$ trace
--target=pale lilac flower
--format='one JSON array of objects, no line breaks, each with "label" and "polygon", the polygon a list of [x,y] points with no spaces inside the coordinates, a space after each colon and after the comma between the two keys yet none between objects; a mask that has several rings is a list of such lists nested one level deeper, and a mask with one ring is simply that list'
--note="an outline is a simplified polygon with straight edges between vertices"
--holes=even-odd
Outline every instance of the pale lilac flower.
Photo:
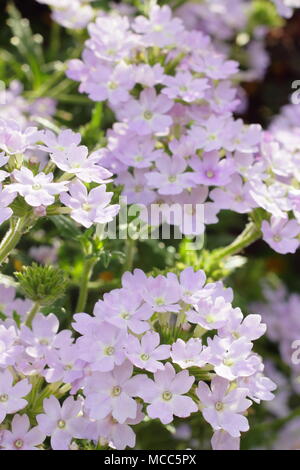
[{"label": "pale lilac flower", "polygon": [[202,360],[200,355],[202,351],[203,346],[201,340],[197,338],[191,338],[186,342],[179,338],[176,342],[172,344],[171,355],[172,361],[177,364],[183,369],[195,366],[196,367],[202,367],[207,363]]},{"label": "pale lilac flower", "polygon": [[204,285],[206,280],[206,276],[203,270],[199,270],[195,272],[192,267],[188,267],[181,272],[179,277],[179,281],[182,293],[181,292],[181,297],[183,301],[189,304],[197,302],[198,295]]},{"label": "pale lilac flower", "polygon": [[208,80],[204,78],[196,78],[189,72],[179,72],[174,77],[170,76],[166,76],[164,79],[164,84],[167,87],[162,90],[162,93],[167,95],[171,99],[181,99],[189,103],[202,99],[205,95],[205,91],[209,88]]},{"label": "pale lilac flower", "polygon": [[14,365],[19,356],[23,352],[23,348],[20,345],[18,339],[18,333],[16,328],[14,324],[13,325],[0,325],[0,368],[6,368],[9,366]]},{"label": "pale lilac flower", "polygon": [[[5,153],[3,152],[1,153],[0,154],[0,168],[6,165],[9,159],[9,157],[5,156]],[[6,179],[9,175],[9,173],[3,170],[0,170],[0,183]]]},{"label": "pale lilac flower", "polygon": [[149,87],[153,87],[158,84],[163,84],[165,76],[164,72],[164,68],[159,64],[155,64],[153,67],[147,64],[140,64],[135,67],[134,73],[136,82],[145,86]]},{"label": "pale lilac flower", "polygon": [[152,277],[148,278],[146,288],[143,290],[142,295],[146,303],[147,303],[157,312],[177,312],[181,309],[178,303],[180,299],[180,289],[178,283],[177,277],[171,273],[167,278],[161,275],[160,275],[155,278]]},{"label": "pale lilac flower", "polygon": [[254,178],[250,183],[251,187],[249,192],[251,196],[258,205],[260,207],[271,213],[274,217],[279,218],[285,218],[286,216],[285,211],[289,211],[291,208],[291,203],[287,197],[287,190],[284,186],[279,183],[274,183],[268,186],[261,181]]},{"label": "pale lilac flower", "polygon": [[246,398],[247,394],[247,388],[236,388],[232,390],[229,388],[230,382],[222,377],[215,376],[212,380],[210,389],[208,385],[203,381],[199,382],[196,393],[200,401],[200,406],[204,419],[212,426],[214,430],[223,430],[228,432],[233,437],[239,437],[241,432],[246,432],[249,428],[248,419],[241,414],[251,406],[252,402]]},{"label": "pale lilac flower", "polygon": [[152,188],[157,188],[160,195],[171,195],[180,194],[185,189],[194,185],[191,177],[191,173],[185,172],[186,168],[186,161],[182,158],[174,156],[171,158],[167,156],[159,157],[156,162],[156,167],[158,171],[153,171],[145,174],[148,185]]},{"label": "pale lilac flower", "polygon": [[218,211],[217,207],[213,207],[212,202],[206,202],[208,195],[208,187],[197,185],[197,187],[183,191],[182,193],[172,197],[173,207],[177,209],[166,213],[166,219],[169,224],[178,226],[181,232],[186,235],[199,235],[205,232],[205,224],[217,222],[216,214]]},{"label": "pale lilac flower", "polygon": [[172,123],[172,118],[167,113],[173,105],[172,101],[164,95],[157,95],[155,89],[151,88],[143,90],[138,101],[133,99],[124,104],[123,108],[119,111],[120,117],[127,119],[131,130],[135,131],[138,135],[149,135],[153,133],[163,135],[167,134]]},{"label": "pale lilac flower", "polygon": [[214,80],[225,79],[238,72],[238,62],[230,60],[226,60],[223,55],[214,53],[208,53],[205,55],[199,56],[195,56],[195,60],[193,64],[193,69],[197,72],[203,73]]},{"label": "pale lilac flower", "polygon": [[192,413],[197,411],[198,407],[190,397],[184,396],[184,394],[188,393],[195,379],[189,375],[188,371],[182,371],[176,374],[175,370],[171,364],[167,363],[164,370],[156,372],[154,375],[154,382],[150,379],[146,379],[144,386],[140,388],[139,395],[146,403],[150,403],[147,407],[148,416],[154,419],[159,418],[163,424],[168,424],[173,421],[173,415],[183,418],[187,418]]},{"label": "pale lilac flower", "polygon": [[275,251],[282,254],[293,253],[298,249],[300,242],[298,238],[300,234],[300,227],[299,223],[295,220],[290,220],[287,218],[279,218],[272,216],[270,222],[264,220],[261,227],[263,235],[263,240],[269,244]]},{"label": "pale lilac flower", "polygon": [[230,81],[222,81],[214,88],[210,88],[205,99],[209,99],[210,105],[212,110],[217,113],[220,114],[234,111],[240,103],[240,99],[236,97],[237,93],[237,89],[232,87]]},{"label": "pale lilac flower", "polygon": [[257,124],[253,124],[246,126],[241,119],[236,120],[228,119],[225,126],[224,146],[227,150],[232,151],[237,151],[245,153],[252,153],[258,150],[261,142],[262,134],[261,126]]},{"label": "pale lilac flower", "polygon": [[43,403],[45,414],[40,414],[36,417],[40,431],[51,437],[51,446],[53,450],[68,450],[72,438],[76,438],[81,439],[86,438],[86,430],[88,422],[82,415],[82,401],[78,398],[76,402],[73,397],[68,397],[64,402],[62,406],[53,394],[50,398],[46,398]]},{"label": "pale lilac flower", "polygon": [[128,418],[135,419],[137,414],[137,403],[132,397],[139,396],[139,389],[143,388],[148,379],[141,375],[132,376],[133,370],[133,366],[129,361],[125,361],[121,366],[116,366],[113,371],[104,373],[98,372],[94,373],[88,378],[87,385],[84,392],[86,397],[85,402],[85,409],[90,417],[97,420],[103,419],[110,414],[121,424],[125,423]]},{"label": "pale lilac flower", "polygon": [[124,62],[119,62],[114,69],[102,64],[90,73],[90,79],[84,87],[84,91],[88,93],[89,97],[94,101],[103,101],[108,100],[114,107],[129,100],[130,96],[129,91],[134,87],[135,83],[133,66],[128,65]]},{"label": "pale lilac flower", "polygon": [[51,154],[55,154],[57,152],[67,152],[71,145],[73,148],[79,146],[81,139],[81,135],[78,133],[76,133],[69,129],[67,129],[62,131],[57,135],[51,131],[47,130],[43,132],[41,136],[41,140],[44,145],[40,145],[40,149],[45,151]]},{"label": "pale lilac flower", "polygon": [[215,431],[211,440],[212,449],[215,450],[239,450],[240,446],[240,438],[238,437],[233,437],[227,432],[222,429]]},{"label": "pale lilac flower", "polygon": [[165,5],[161,7],[157,5],[153,5],[150,10],[149,15],[149,19],[144,16],[138,16],[133,23],[133,28],[137,33],[142,34],[142,41],[145,46],[156,46],[160,47],[173,46],[177,44],[182,33],[183,33],[184,29],[182,22],[179,18],[172,18],[172,11],[169,6]]},{"label": "pale lilac flower", "polygon": [[42,172],[36,175],[33,174],[30,170],[23,166],[20,170],[14,170],[12,174],[16,183],[9,184],[8,190],[13,193],[17,193],[24,197],[25,201],[30,205],[34,207],[38,207],[41,205],[47,206],[52,205],[55,201],[55,196],[67,191],[67,182],[53,183],[53,173],[46,174]]},{"label": "pale lilac flower", "polygon": [[3,431],[3,435],[0,441],[0,448],[6,450],[40,450],[36,447],[42,444],[46,437],[44,433],[40,431],[39,427],[37,426],[30,429],[30,424],[28,416],[26,414],[22,415],[16,415],[13,417],[11,425],[11,431],[5,430]]},{"label": "pale lilac flower", "polygon": [[244,337],[242,337],[233,341],[227,337],[223,338],[216,336],[212,339],[208,337],[208,347],[201,353],[201,358],[214,366],[214,370],[218,375],[231,381],[239,377],[246,377],[252,375],[258,370],[260,363],[258,356],[251,354],[253,344]]},{"label": "pale lilac flower", "polygon": [[[263,375],[263,374],[260,370],[254,374],[248,377],[243,377],[238,379],[238,384],[239,386],[247,389],[247,396],[256,403],[260,403],[262,400],[267,401],[271,401],[274,399],[274,395],[272,392],[277,389],[277,385],[269,378]],[[278,393],[276,391],[276,396]],[[262,368],[264,367],[262,364]]]},{"label": "pale lilac flower", "polygon": [[200,126],[193,125],[189,133],[190,137],[194,142],[197,149],[202,149],[207,152],[221,149],[226,136],[225,127],[226,121],[223,116],[219,117],[212,115],[204,122]]},{"label": "pale lilac flower", "polygon": [[135,169],[132,174],[126,171],[122,173],[116,178],[115,182],[125,186],[121,195],[126,196],[128,204],[143,204],[148,205],[155,201],[156,197],[156,194],[154,190],[149,188],[147,182],[146,175],[147,170],[143,169]]},{"label": "pale lilac flower", "polygon": [[59,239],[55,240],[55,238],[52,242],[52,246],[45,245],[35,246],[31,247],[29,251],[29,255],[36,261],[40,264],[48,265],[52,264],[53,265],[57,263],[58,259],[58,252],[60,247],[60,243]]},{"label": "pale lilac flower", "polygon": [[27,127],[24,131],[22,128],[15,120],[4,120],[0,119],[0,149],[4,150],[8,155],[22,154],[34,144],[39,140],[40,131],[39,131],[34,127]]},{"label": "pale lilac flower", "polygon": [[153,331],[148,331],[142,336],[141,341],[134,336],[130,335],[127,340],[125,345],[126,355],[133,365],[141,369],[144,369],[153,372],[164,369],[164,365],[160,361],[170,357],[170,345],[160,345],[160,338],[159,334]]},{"label": "pale lilac flower", "polygon": [[149,137],[145,137],[139,138],[135,135],[132,139],[126,139],[126,144],[120,148],[118,152],[114,152],[116,157],[122,162],[129,166],[137,168],[149,168],[153,162],[157,161],[161,157],[166,159],[166,155],[162,149],[155,149],[155,141]]},{"label": "pale lilac flower", "polygon": [[16,192],[11,192],[8,188],[10,187],[6,187],[3,189],[1,183],[0,185],[0,225],[7,220],[13,215],[13,210],[9,207],[8,206],[12,203],[16,196]]},{"label": "pale lilac flower", "polygon": [[51,349],[59,349],[72,343],[71,332],[70,330],[63,330],[58,333],[59,326],[59,322],[57,318],[53,313],[46,316],[40,313],[38,313],[33,320],[31,329],[24,325],[21,328],[20,338],[26,349],[26,353],[30,356],[36,359],[46,357]]},{"label": "pale lilac flower", "polygon": [[251,187],[248,182],[244,183],[240,175],[234,174],[231,178],[228,184],[227,184],[222,188],[216,188],[211,191],[209,196],[220,209],[227,209],[229,208],[234,211],[240,213],[246,213],[252,211],[250,210],[257,206],[257,205],[252,198],[249,192]]},{"label": "pale lilac flower", "polygon": [[89,332],[77,340],[77,344],[79,349],[80,358],[90,363],[91,370],[106,372],[113,370],[116,365],[120,365],[124,362],[125,358],[124,348],[127,343],[127,332],[106,322],[98,323],[95,322]]},{"label": "pale lilac flower", "polygon": [[202,184],[210,186],[222,186],[228,183],[232,174],[234,173],[235,169],[231,160],[227,158],[220,159],[219,153],[215,151],[211,152],[205,153],[200,157],[193,157],[190,162],[190,166],[192,167],[195,172],[192,177],[194,182],[198,184]]},{"label": "pale lilac flower", "polygon": [[215,299],[213,298],[202,299],[197,301],[193,306],[193,308],[187,312],[187,319],[189,322],[198,324],[205,329],[210,330],[222,328],[226,323],[230,317],[232,309],[232,306],[230,302],[226,302],[224,298],[220,296]]},{"label": "pale lilac flower", "polygon": [[106,185],[101,185],[93,189],[88,193],[87,189],[84,184],[78,180],[70,184],[69,189],[69,193],[61,194],[61,202],[71,209],[71,217],[77,222],[87,228],[91,227],[95,223],[99,223],[104,224],[113,220],[119,211],[119,205],[111,205],[109,204],[112,198],[113,194],[112,192],[106,192]]},{"label": "pale lilac flower", "polygon": [[91,435],[92,435],[93,439],[96,434],[99,438],[105,439],[109,442],[110,446],[119,450],[124,450],[127,446],[133,448],[136,442],[136,437],[134,432],[130,426],[140,423],[143,419],[144,415],[141,410],[141,405],[138,405],[138,409],[136,418],[132,419],[128,418],[123,424],[119,423],[110,415],[103,419],[92,424],[92,425],[96,424],[96,432],[94,429]]},{"label": "pale lilac flower", "polygon": [[79,348],[77,344],[67,344],[59,349],[52,349],[47,355],[47,364],[48,368],[44,372],[44,376],[47,382],[52,383],[60,381],[66,383],[72,383],[76,380],[82,377],[82,373],[83,363],[81,354]]},{"label": "pale lilac flower", "polygon": [[78,146],[75,144],[71,144],[66,150],[62,151],[57,150],[51,154],[51,159],[56,165],[60,169],[69,174],[77,176],[81,180],[87,183],[94,182],[101,184],[102,183],[106,183],[110,181],[109,179],[113,174],[98,164],[99,158],[98,154],[96,152],[89,156],[87,147],[83,146]]},{"label": "pale lilac flower", "polygon": [[235,308],[230,311],[230,314],[227,320],[225,325],[217,332],[220,337],[227,337],[231,336],[233,339],[237,339],[243,337],[250,341],[256,340],[266,333],[266,324],[262,323],[262,319],[260,315],[249,315],[244,318],[242,313],[239,308]]},{"label": "pale lilac flower", "polygon": [[104,294],[103,301],[98,301],[95,306],[94,310],[94,314],[97,320],[102,322],[104,321],[116,326],[120,329],[128,329],[137,334],[142,334],[150,328],[150,325],[148,321],[154,313],[153,306],[146,303],[142,303],[142,297],[144,290],[140,292],[135,285],[136,292],[126,289],[127,288],[112,291],[112,292]]},{"label": "pale lilac flower", "polygon": [[27,400],[23,399],[30,391],[32,387],[29,383],[27,379],[22,380],[13,385],[13,381],[14,379],[12,373],[7,369],[0,372],[0,423],[2,423],[7,414],[17,413],[16,412],[22,409],[27,405]]}]

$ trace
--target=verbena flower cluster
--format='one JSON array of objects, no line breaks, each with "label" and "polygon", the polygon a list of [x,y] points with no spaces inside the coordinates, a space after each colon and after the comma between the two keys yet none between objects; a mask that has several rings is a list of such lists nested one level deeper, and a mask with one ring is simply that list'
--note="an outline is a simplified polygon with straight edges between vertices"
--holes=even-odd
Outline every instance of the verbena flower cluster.
[{"label": "verbena flower cluster", "polygon": [[[129,203],[148,205],[155,204],[204,205],[204,222],[208,224],[218,222],[216,216],[220,209],[232,207],[239,212],[251,211],[256,204],[249,192],[249,185],[241,173],[241,167],[250,165],[259,146],[261,134],[260,125],[245,125],[241,119],[235,120],[232,113],[239,101],[230,80],[238,70],[238,64],[215,50],[208,37],[199,32],[186,30],[181,20],[173,17],[170,8],[153,6],[148,17],[138,16],[131,24],[126,16],[102,16],[88,26],[89,35],[81,62],[77,59],[70,61],[67,76],[81,82],[79,91],[87,93],[93,101],[107,101],[119,120],[107,134],[107,147],[101,150],[104,165],[117,175],[116,182],[124,186],[123,193]],[[179,220],[168,221],[169,210],[162,216],[168,222],[178,226],[186,234],[192,234],[196,231],[194,222],[196,210],[192,209],[186,216],[190,221],[183,228]],[[220,200],[218,192],[209,190],[217,186],[228,188],[225,199]],[[149,225],[155,225],[156,221],[152,218]]]},{"label": "verbena flower cluster", "polygon": [[[259,315],[250,315],[245,318],[239,308],[232,308],[233,293],[220,282],[207,284],[204,272],[186,268],[178,277],[174,273],[148,277],[140,270],[124,274],[121,288],[113,290],[96,303],[93,316],[83,313],[75,314],[73,327],[80,335],[75,341],[69,330],[59,331],[59,320],[52,314],[46,316],[38,313],[33,320],[31,328],[27,326],[24,305],[15,305],[14,290],[0,286],[7,301],[0,307],[6,318],[0,325],[1,354],[0,359],[0,420],[2,424],[0,447],[4,449],[35,449],[42,444],[47,436],[51,436],[51,448],[56,449],[69,449],[73,439],[87,439],[121,449],[135,446],[135,434],[131,426],[140,423],[146,416],[168,425],[176,418],[187,418],[193,413],[201,414],[213,429],[212,445],[214,449],[238,449],[240,433],[250,429],[245,414],[252,403],[273,399],[274,383],[262,374],[264,369],[261,357],[252,351],[253,341],[263,335],[266,328]],[[19,327],[12,317],[12,310],[19,319]],[[58,400],[62,395],[65,399],[61,405]]]},{"label": "verbena flower cluster", "polygon": [[[11,218],[14,213],[13,202],[20,198],[31,210],[31,216],[33,220],[46,215],[52,210],[52,214],[61,213],[62,205],[66,208],[62,210],[77,222],[85,227],[89,227],[93,224],[98,223],[104,224],[112,220],[119,210],[119,206],[110,204],[113,193],[106,191],[106,183],[110,181],[111,173],[99,164],[99,157],[97,153],[90,154],[86,146],[80,145],[81,135],[70,130],[63,130],[57,135],[48,130],[42,131],[35,127],[22,127],[17,121],[9,119],[0,121],[0,147],[2,151],[0,155],[0,211],[0,224]],[[89,192],[85,183],[95,183],[93,188]],[[41,153],[42,159],[37,158],[36,150]],[[60,171],[56,178],[54,172],[58,170]],[[28,212],[23,206],[24,215]]]},{"label": "verbena flower cluster", "polygon": [[[289,366],[292,378],[292,388],[285,385],[279,389],[285,389],[285,394],[280,397],[286,396],[284,402],[287,402],[287,399],[293,392],[299,394],[300,388],[300,365],[299,348],[300,328],[299,315],[300,297],[297,293],[290,294],[282,284],[275,289],[267,286],[263,290],[265,301],[255,303],[250,306],[251,311],[256,312],[260,312],[268,327],[267,332],[267,337],[278,346],[281,358],[284,363]],[[281,382],[277,381],[278,385]]]}]

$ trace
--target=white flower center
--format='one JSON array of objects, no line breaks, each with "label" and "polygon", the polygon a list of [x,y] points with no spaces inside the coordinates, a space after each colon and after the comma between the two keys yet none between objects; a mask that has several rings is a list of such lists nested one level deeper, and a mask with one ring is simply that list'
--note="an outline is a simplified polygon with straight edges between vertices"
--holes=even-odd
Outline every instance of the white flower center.
[{"label": "white flower center", "polygon": [[216,402],[215,407],[216,410],[218,411],[222,411],[224,408],[224,406],[222,402]]},{"label": "white flower center", "polygon": [[172,393],[169,391],[165,391],[164,393],[163,391],[162,397],[164,401],[170,401],[172,397]]},{"label": "white flower center", "polygon": [[64,429],[66,426],[66,422],[63,420],[59,420],[57,423],[58,428],[60,429]]},{"label": "white flower center", "polygon": [[9,397],[8,396],[7,394],[1,394],[0,397],[0,402],[3,403],[7,402]]},{"label": "white flower center", "polygon": [[22,448],[24,443],[21,439],[17,439],[14,443],[15,448],[20,449]]},{"label": "white flower center", "polygon": [[121,390],[122,391],[120,386],[114,386],[112,390],[112,396],[117,397],[121,394]]}]

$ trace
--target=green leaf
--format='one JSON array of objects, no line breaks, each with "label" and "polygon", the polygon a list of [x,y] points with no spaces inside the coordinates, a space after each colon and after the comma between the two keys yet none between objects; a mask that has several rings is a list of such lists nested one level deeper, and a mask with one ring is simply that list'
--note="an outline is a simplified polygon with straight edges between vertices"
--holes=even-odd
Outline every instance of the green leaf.
[{"label": "green leaf", "polygon": [[48,217],[55,225],[58,230],[59,234],[62,238],[71,239],[69,238],[73,239],[82,235],[82,233],[79,228],[73,220],[69,217],[62,215],[55,215],[55,216]]}]

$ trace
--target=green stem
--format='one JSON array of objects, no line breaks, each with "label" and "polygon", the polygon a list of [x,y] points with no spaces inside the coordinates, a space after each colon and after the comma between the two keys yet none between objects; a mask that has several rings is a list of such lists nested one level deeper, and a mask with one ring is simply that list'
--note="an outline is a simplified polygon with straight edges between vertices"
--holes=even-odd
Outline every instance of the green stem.
[{"label": "green stem", "polygon": [[129,238],[126,240],[125,253],[125,261],[123,267],[123,272],[131,271],[133,266],[134,259],[136,250],[136,242],[133,238]]},{"label": "green stem", "polygon": [[8,231],[0,244],[0,265],[2,264],[19,242],[23,234],[26,230],[26,226],[28,225],[29,219],[28,215],[18,219],[16,223],[11,225],[11,227]]},{"label": "green stem", "polygon": [[260,230],[254,222],[250,222],[243,231],[231,244],[226,247],[214,250],[212,254],[214,260],[219,261],[230,256],[240,253],[242,250],[250,245],[260,238],[261,234]]},{"label": "green stem", "polygon": [[87,258],[84,264],[82,279],[80,287],[79,296],[76,308],[76,313],[84,312],[87,303],[89,287],[89,282],[92,276],[93,270],[95,265],[97,261],[94,257],[90,257],[92,258]]},{"label": "green stem", "polygon": [[40,309],[41,305],[40,302],[35,302],[32,308],[28,314],[25,324],[27,326],[30,328],[31,328],[33,319]]}]

